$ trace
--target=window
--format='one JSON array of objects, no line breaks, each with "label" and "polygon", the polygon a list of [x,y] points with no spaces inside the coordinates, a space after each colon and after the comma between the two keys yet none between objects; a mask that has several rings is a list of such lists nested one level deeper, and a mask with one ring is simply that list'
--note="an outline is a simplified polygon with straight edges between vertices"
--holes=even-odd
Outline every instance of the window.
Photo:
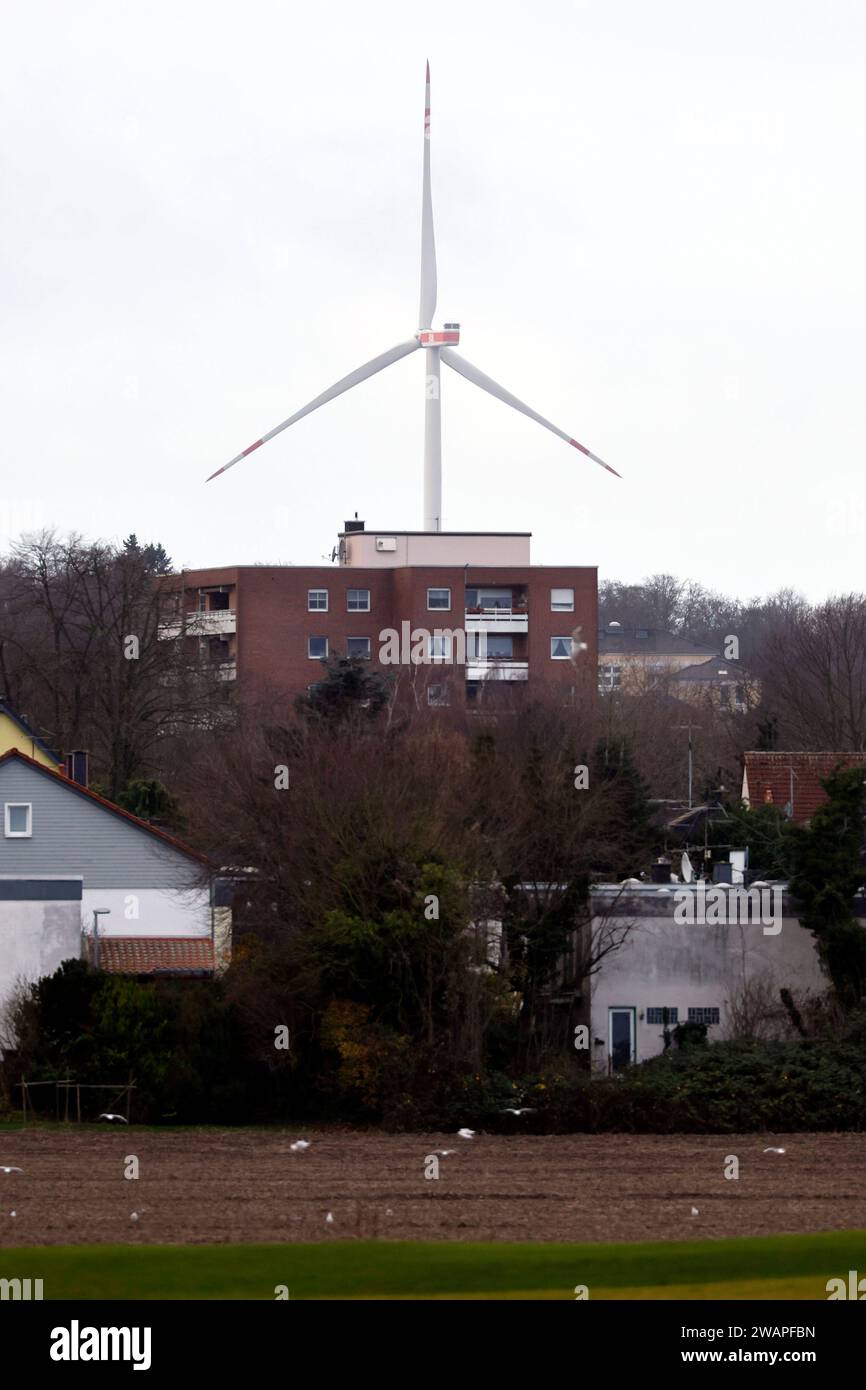
[{"label": "window", "polygon": [[572,654],[572,640],[571,636],[555,636],[550,638],[550,653],[551,659],[569,659]]},{"label": "window", "polygon": [[32,808],[31,803],[7,803],[5,805],[5,836],[9,838],[20,838],[31,837],[32,831]]},{"label": "window", "polygon": [[551,611],[574,611],[574,588],[551,588]]},{"label": "window", "polygon": [[511,609],[513,600],[513,592],[511,588],[492,587],[480,588],[471,587],[466,589],[466,605],[467,609],[479,607],[483,609],[492,608]]},{"label": "window", "polygon": [[308,657],[311,659],[323,659],[328,657],[328,639],[325,637],[308,637]]},{"label": "window", "polygon": [[599,667],[599,680],[598,687],[600,692],[615,690],[619,690],[621,683],[621,666],[614,664],[609,665],[603,665]]},{"label": "window", "polygon": [[448,693],[448,689],[446,685],[440,684],[430,684],[427,690],[427,702],[429,706],[443,707],[449,705]]},{"label": "window", "polygon": [[354,658],[369,660],[371,655],[371,639],[368,637],[347,637],[347,657]]},{"label": "window", "polygon": [[310,589],[308,592],[308,611],[317,611],[328,612],[328,591],[325,589]]},{"label": "window", "polygon": [[643,628],[635,628],[635,639],[640,640],[648,640],[650,635],[649,629]]},{"label": "window", "polygon": [[347,589],[347,610],[351,612],[369,612],[371,607],[370,602],[370,593],[369,589]]},{"label": "window", "polygon": [[648,1024],[660,1025],[669,1024],[676,1024],[678,1021],[678,1009],[675,1007],[648,1007],[646,1013],[646,1020]]},{"label": "window", "polygon": [[450,610],[451,606],[451,592],[450,588],[428,588],[427,593],[427,606],[428,610]]},{"label": "window", "polygon": [[451,653],[451,637],[450,633],[434,633],[430,635],[428,647],[430,660],[449,660]]},{"label": "window", "polygon": [[715,1007],[688,1008],[688,1022],[710,1025],[717,1025],[720,1021],[720,1009]]},{"label": "window", "polygon": [[513,636],[506,634],[478,633],[469,632],[467,636],[466,650],[468,658],[473,660],[508,659],[513,659]]}]

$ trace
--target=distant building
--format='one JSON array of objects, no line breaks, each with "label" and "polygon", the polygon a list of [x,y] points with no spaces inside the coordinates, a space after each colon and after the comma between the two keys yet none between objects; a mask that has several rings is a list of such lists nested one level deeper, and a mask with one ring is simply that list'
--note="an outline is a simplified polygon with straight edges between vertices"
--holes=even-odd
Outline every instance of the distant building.
[{"label": "distant building", "polygon": [[160,637],[184,641],[204,660],[215,664],[224,680],[243,682],[247,691],[295,697],[322,678],[321,660],[334,654],[359,658],[402,679],[429,706],[475,703],[493,689],[554,681],[582,699],[593,699],[596,661],[597,571],[593,566],[531,566],[529,533],[486,533],[370,531],[358,520],[347,522],[333,554],[340,563],[330,566],[251,566],[183,572],[163,580],[164,613]]},{"label": "distant building", "polygon": [[752,810],[764,805],[774,805],[797,824],[807,823],[818,808],[828,800],[821,783],[836,770],[862,765],[866,776],[866,752],[817,752],[747,751],[744,755],[742,801]]},{"label": "distant building", "polygon": [[64,759],[55,752],[38,736],[25,719],[4,702],[0,702],[0,755],[13,750],[20,751],[41,764],[56,771],[63,771],[65,767]]},{"label": "distant building", "polygon": [[719,656],[717,649],[712,646],[656,629],[632,626],[611,622],[601,628],[598,635],[598,687],[601,692],[620,690],[628,692],[643,689],[660,677],[669,677]]},{"label": "distant building", "polygon": [[719,657],[714,657],[706,661],[678,668],[668,676],[668,691],[677,698],[695,703],[709,703],[716,709],[736,713],[744,713],[760,704],[760,683],[750,675],[738,661],[729,661]]}]

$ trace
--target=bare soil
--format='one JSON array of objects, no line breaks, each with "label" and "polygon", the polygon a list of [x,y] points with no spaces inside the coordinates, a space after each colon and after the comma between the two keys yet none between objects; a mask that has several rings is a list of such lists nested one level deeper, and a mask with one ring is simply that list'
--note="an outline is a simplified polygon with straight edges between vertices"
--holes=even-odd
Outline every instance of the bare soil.
[{"label": "bare soil", "polygon": [[[0,1244],[283,1242],[346,1238],[568,1241],[640,1241],[866,1229],[866,1135],[631,1136],[627,1135],[520,1136],[392,1135],[358,1131],[248,1130],[155,1131],[91,1126],[34,1127],[17,1132],[0,1131],[0,1165],[20,1166],[22,1173],[0,1174]],[[431,1154],[439,1158],[439,1179],[425,1179],[425,1163]],[[139,1159],[140,1178],[123,1178],[128,1155]],[[739,1158],[739,1179],[724,1178],[729,1155]],[[290,1143],[301,1136],[311,1141],[306,1152],[291,1152]]]}]

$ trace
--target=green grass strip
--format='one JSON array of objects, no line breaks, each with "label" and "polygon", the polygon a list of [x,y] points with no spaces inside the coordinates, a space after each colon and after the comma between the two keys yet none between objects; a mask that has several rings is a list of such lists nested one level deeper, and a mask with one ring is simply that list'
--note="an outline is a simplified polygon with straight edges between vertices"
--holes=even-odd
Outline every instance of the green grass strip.
[{"label": "green grass strip", "polygon": [[291,1299],[469,1297],[528,1296],[572,1298],[575,1284],[609,1294],[670,1286],[680,1298],[684,1289],[727,1283],[766,1281],[771,1285],[806,1276],[816,1276],[815,1297],[825,1297],[824,1284],[830,1276],[846,1277],[849,1269],[866,1270],[866,1231],[675,1243],[603,1244],[334,1241],[308,1244],[38,1246],[0,1249],[0,1278],[43,1278],[45,1299],[273,1299],[275,1286],[287,1285]]}]

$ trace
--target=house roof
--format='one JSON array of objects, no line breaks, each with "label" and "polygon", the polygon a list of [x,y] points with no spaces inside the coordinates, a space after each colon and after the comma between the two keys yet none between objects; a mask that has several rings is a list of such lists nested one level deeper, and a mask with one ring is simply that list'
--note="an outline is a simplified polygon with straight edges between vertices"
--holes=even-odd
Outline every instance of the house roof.
[{"label": "house roof", "polygon": [[139,975],[181,975],[212,973],[215,965],[212,938],[164,937],[160,938],[120,937],[99,937],[99,967],[108,973]]},{"label": "house roof", "polygon": [[[660,655],[691,655],[708,658],[717,657],[717,648],[686,637],[681,637],[661,630],[623,625],[621,629],[613,633],[608,624],[599,630],[599,654],[617,653],[631,655],[649,654]],[[638,637],[638,633],[647,635]]]},{"label": "house roof", "polygon": [[764,804],[775,804],[781,811],[791,799],[791,785],[793,780],[793,820],[797,823],[808,821],[829,798],[820,783],[837,769],[866,765],[866,752],[819,752],[747,751],[744,755],[742,799],[754,810]]},{"label": "house roof", "polygon": [[681,668],[671,674],[671,680],[715,683],[721,680],[743,680],[747,674],[739,661],[729,661],[721,657],[715,656],[704,662],[697,663]]},{"label": "house roof", "polygon": [[10,706],[4,702],[0,701],[0,714],[6,715],[21,731],[31,741],[48,757],[54,761],[59,767],[63,767],[63,759],[39,737],[25,719]]},{"label": "house roof", "polygon": [[71,793],[88,799],[114,815],[119,817],[146,833],[161,840],[188,857],[206,865],[211,865],[207,856],[193,849],[177,838],[127,811],[64,775],[54,771],[18,750],[14,749],[0,755],[0,768],[12,759],[16,759],[48,778],[60,783]]}]

